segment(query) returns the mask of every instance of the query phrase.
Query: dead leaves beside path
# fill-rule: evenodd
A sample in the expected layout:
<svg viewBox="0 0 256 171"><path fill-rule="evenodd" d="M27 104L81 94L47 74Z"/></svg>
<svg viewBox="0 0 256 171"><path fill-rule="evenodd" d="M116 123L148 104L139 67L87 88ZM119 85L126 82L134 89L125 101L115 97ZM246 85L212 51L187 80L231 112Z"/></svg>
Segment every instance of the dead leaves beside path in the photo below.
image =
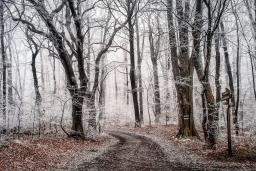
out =
<svg viewBox="0 0 256 171"><path fill-rule="evenodd" d="M167 140L171 140L179 149L185 153L196 154L203 157L207 160L212 160L224 162L239 162L237 163L249 162L256 163L256 136L239 136L241 137L233 136L233 150L234 152L233 157L228 157L227 149L227 145L225 135L221 139L220 137L215 150L210 150L204 149L204 141L201 141L195 138L180 139L176 138L177 130L178 130L177 125L170 125L166 126L158 126L138 128L129 129L129 131L136 133L151 135ZM203 140L203 132L199 128L198 132Z"/></svg>
<svg viewBox="0 0 256 171"><path fill-rule="evenodd" d="M51 168L56 168L57 165L65 161L70 159L70 156L74 155L76 152L80 152L82 150L97 150L98 147L109 141L108 137L103 136L98 138L94 141L76 140L71 138L61 137L50 137L34 138L26 136L22 136L18 139L13 139L6 141L0 145L0 170L43 170L47 170Z"/></svg>

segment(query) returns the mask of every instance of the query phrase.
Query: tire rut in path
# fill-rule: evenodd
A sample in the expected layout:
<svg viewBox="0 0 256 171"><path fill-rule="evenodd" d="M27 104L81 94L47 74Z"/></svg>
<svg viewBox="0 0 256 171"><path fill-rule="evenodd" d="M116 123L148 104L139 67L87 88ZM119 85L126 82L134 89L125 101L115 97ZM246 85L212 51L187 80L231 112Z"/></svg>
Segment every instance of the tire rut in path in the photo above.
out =
<svg viewBox="0 0 256 171"><path fill-rule="evenodd" d="M159 145L147 138L140 136L122 132L116 131L112 131L108 133L119 140L119 143L111 147L107 152L100 156L90 162L86 162L79 166L77 170L90 171L161 171L182 170L191 170L184 167L179 163L169 163L168 159L161 149Z"/></svg>

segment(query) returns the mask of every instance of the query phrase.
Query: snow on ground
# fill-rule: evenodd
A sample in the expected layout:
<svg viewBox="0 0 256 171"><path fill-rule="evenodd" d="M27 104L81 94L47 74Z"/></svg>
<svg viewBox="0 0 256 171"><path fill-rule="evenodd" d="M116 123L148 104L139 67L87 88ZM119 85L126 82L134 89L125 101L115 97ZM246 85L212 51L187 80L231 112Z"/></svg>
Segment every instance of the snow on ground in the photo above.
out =
<svg viewBox="0 0 256 171"><path fill-rule="evenodd" d="M155 142L159 144L168 157L171 163L175 161L181 164L186 167L188 167L194 170L233 170L231 171L238 170L255 170L256 166L256 161L247 161L245 160L241 161L237 161L231 158L225 158L221 161L214 158L209 157L212 155L222 155L218 150L223 149L223 144L218 145L216 151L210 150L203 150L203 142L196 139L177 139L175 136L176 131L176 127L157 126L157 127L150 128L148 127L140 129L128 129L128 132L137 134L138 135L144 136L151 139ZM127 129L123 129L123 131L127 131ZM225 157L225 154L222 156Z"/></svg>
<svg viewBox="0 0 256 171"><path fill-rule="evenodd" d="M68 157L70 158L66 160L60 164L58 165L56 170L77 170L79 166L86 162L89 162L106 152L110 147L118 143L119 141L111 136L105 134L102 136L108 137L108 142L101 145L96 148L90 149L80 149L82 150L76 153Z"/></svg>
<svg viewBox="0 0 256 171"><path fill-rule="evenodd" d="M46 136L38 138L39 137L26 136L22 135L18 138L10 139L0 143L0 171L11 170L63 170L70 170L70 168L74 168L82 162L92 160L99 155L100 155L110 146L118 142L112 137L108 135L104 134L97 137L95 141L83 140L76 140L72 138L63 137L63 136L58 137L54 137Z"/></svg>

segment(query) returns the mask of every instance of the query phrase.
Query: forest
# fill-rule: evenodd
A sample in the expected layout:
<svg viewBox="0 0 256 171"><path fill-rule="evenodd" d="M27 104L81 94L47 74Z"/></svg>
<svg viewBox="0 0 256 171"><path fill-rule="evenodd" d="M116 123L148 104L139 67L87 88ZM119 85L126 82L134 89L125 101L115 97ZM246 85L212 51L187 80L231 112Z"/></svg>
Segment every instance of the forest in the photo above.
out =
<svg viewBox="0 0 256 171"><path fill-rule="evenodd" d="M128 171L159 170L163 171L178 170L254 170L256 166L256 44L256 0L0 0L0 170L99 170Z"/></svg>

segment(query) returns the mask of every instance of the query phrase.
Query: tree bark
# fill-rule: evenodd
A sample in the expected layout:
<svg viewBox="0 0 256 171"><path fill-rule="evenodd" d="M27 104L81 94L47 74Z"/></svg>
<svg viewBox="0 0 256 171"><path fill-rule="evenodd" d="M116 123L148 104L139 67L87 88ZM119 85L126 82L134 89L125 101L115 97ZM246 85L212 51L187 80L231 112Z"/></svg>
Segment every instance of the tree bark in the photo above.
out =
<svg viewBox="0 0 256 171"><path fill-rule="evenodd" d="M4 17L4 3L2 0L0 3L0 19L1 31L0 35L1 47L2 63L3 67L2 74L3 74L2 81L3 86L2 91L3 97L2 102L3 100L2 109L3 118L4 126L3 124L4 129L8 129L6 127L6 119L7 101L7 75L6 56L5 43L4 36L5 32Z"/></svg>
<svg viewBox="0 0 256 171"><path fill-rule="evenodd" d="M193 37L193 48L192 57L193 63L197 73L197 75L203 87L206 101L207 102L208 122L207 129L208 127L207 138L207 144L208 148L213 148L216 143L217 133L218 127L215 121L216 121L216 116L218 116L218 111L216 107L214 96L209 82L206 78L204 74L204 71L202 66L202 62L200 56L200 46L201 32L203 23L202 16L202 0L197 0L196 3L196 9L195 16L192 33Z"/></svg>
<svg viewBox="0 0 256 171"><path fill-rule="evenodd" d="M215 77L216 93L216 103L219 107L219 104L221 100L221 90L220 79L219 81L220 77L220 45L219 32L216 36L215 34L215 43L216 59L216 72Z"/></svg>
<svg viewBox="0 0 256 171"><path fill-rule="evenodd" d="M154 86L153 84L154 90L154 109L155 119L155 123L159 123L160 122L161 108L160 92L159 88L159 84L158 67L158 56L159 50L157 47L161 46L159 45L160 41L160 37L158 37L158 41L155 42L153 36L153 30L151 26L151 21L152 19L149 15L148 21L149 35L150 53L152 63L153 67L153 74ZM160 34L159 32L158 34Z"/></svg>
<svg viewBox="0 0 256 171"><path fill-rule="evenodd" d="M189 14L190 10L189 5L189 0L185 1L185 14L184 11L183 4L181 0L176 0L176 4L177 14L179 18L178 23L179 29L180 49L180 53L178 56L177 49L178 51L175 31L174 24L173 12L174 14L173 5L173 0L167 0L167 12L169 32L169 39L171 51L171 56L172 70L175 82L175 85L177 93L177 100L179 108L179 131L177 135L178 137L182 137L195 136L199 137L197 132L195 128L193 116L193 65L189 57L189 53L188 46L189 46L188 39L188 27L186 23L189 19Z"/></svg>
<svg viewBox="0 0 256 171"><path fill-rule="evenodd" d="M233 107L234 107L236 102L235 99L235 93L233 79L232 71L230 63L229 56L226 39L224 24L222 21L220 24L221 32L221 34L223 46L224 54L225 58L226 70L228 75L229 81L229 85L232 96L231 100L232 106ZM235 116L235 112L232 112L233 116L233 123L234 125L238 125L238 120L234 118L237 118L237 116Z"/></svg>
<svg viewBox="0 0 256 171"><path fill-rule="evenodd" d="M134 26L132 20L132 18L131 17L128 21L129 36L130 52L130 65L131 63L130 72L130 76L131 88L133 100L134 111L135 117L135 127L141 127L140 115L139 110L138 98L137 89L136 81L135 68L135 58L134 41ZM131 12L132 14L133 12L131 9L131 2L128 1L128 5L127 3L128 9L129 16Z"/></svg>
<svg viewBox="0 0 256 171"><path fill-rule="evenodd" d="M138 78L138 82L139 96L139 106L140 120L142 124L144 119L143 112L143 94L142 77L142 73L141 69L142 61L142 56L141 56L142 54L140 48L140 37L139 22L137 14L136 17L136 38L137 42L136 40L137 46L137 56L138 70L137 74ZM143 38L143 44L144 42L144 36Z"/></svg>

